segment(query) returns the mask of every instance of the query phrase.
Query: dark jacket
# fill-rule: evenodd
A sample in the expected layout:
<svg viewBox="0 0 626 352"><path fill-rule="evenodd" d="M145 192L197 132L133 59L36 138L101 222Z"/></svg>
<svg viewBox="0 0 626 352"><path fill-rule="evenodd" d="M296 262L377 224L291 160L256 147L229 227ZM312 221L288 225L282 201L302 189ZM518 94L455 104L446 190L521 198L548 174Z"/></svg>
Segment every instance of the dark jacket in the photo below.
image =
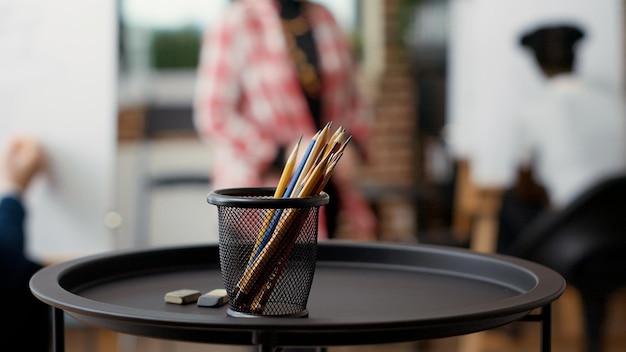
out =
<svg viewBox="0 0 626 352"><path fill-rule="evenodd" d="M18 349L24 351L49 351L50 345L50 308L32 295L29 286L29 280L34 273L41 268L41 265L27 258L25 254L25 236L24 232L25 210L21 202L18 198L8 196L0 199L0 300L3 304L2 328L0 330L0 340L4 346L19 346Z"/></svg>

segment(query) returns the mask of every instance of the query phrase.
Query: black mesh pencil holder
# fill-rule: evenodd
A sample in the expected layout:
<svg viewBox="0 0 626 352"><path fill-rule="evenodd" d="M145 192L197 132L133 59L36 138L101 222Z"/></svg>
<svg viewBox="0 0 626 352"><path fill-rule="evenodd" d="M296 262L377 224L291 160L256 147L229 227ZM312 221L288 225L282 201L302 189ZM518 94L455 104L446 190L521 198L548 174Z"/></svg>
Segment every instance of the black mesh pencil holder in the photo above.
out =
<svg viewBox="0 0 626 352"><path fill-rule="evenodd" d="M229 297L228 315L248 317L262 316L301 317L308 316L307 303L315 270L318 228L319 207L328 203L329 197L325 192L315 196L300 198L273 198L274 188L231 188L212 191L207 198L209 203L217 206L218 212L220 268L224 285Z"/></svg>

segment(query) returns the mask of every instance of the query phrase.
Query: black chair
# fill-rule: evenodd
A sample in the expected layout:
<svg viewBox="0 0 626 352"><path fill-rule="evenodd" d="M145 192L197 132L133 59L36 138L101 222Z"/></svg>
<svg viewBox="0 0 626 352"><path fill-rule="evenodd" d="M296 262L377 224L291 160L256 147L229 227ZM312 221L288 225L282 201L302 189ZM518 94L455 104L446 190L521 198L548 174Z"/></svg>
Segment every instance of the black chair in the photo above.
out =
<svg viewBox="0 0 626 352"><path fill-rule="evenodd" d="M586 338L586 352L602 352L603 325L609 299L616 289L626 285L626 174L607 179L588 190L563 210L544 215L532 223L523 231L518 240L513 246L512 254L550 267L561 274L568 282L579 291L582 299Z"/></svg>

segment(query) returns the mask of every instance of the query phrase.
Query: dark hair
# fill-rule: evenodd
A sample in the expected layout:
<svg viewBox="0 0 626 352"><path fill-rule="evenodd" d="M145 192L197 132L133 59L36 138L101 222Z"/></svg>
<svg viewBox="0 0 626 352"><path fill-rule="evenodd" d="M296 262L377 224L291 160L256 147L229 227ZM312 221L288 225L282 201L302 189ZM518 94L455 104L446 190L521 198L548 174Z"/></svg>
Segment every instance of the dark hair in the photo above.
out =
<svg viewBox="0 0 626 352"><path fill-rule="evenodd" d="M579 40L583 39L585 35L582 29L578 25L564 24L556 24L558 25L542 26L530 31L522 35L520 42L522 46L532 49L539 64L543 67L557 67L572 68L575 60L574 46Z"/></svg>

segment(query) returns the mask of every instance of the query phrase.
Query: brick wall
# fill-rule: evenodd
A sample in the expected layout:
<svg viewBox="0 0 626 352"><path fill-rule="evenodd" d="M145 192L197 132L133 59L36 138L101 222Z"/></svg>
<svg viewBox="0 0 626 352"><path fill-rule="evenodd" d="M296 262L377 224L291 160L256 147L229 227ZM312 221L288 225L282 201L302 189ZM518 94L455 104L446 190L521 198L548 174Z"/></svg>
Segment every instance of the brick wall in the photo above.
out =
<svg viewBox="0 0 626 352"><path fill-rule="evenodd" d="M380 220L380 239L384 241L415 241L417 230L417 219L415 193L414 188L418 165L416 135L417 129L415 89L407 52L403 45L398 32L397 10L400 0L384 0L384 13L385 69L380 79L376 107L376 114L373 126L373 135L369 147L371 161L365 168L364 181L378 190L371 196Z"/></svg>

